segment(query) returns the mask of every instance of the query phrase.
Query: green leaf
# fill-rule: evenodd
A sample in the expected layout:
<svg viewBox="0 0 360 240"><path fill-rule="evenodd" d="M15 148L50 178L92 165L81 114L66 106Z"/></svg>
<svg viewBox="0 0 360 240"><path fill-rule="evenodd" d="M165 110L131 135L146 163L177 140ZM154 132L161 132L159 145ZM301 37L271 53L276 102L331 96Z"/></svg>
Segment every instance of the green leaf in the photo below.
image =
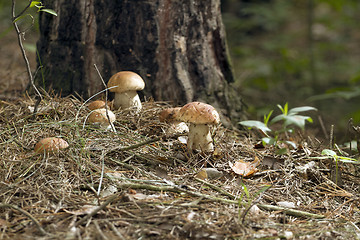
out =
<svg viewBox="0 0 360 240"><path fill-rule="evenodd" d="M284 106L283 108L279 103L277 106L281 111L284 115L287 115L288 111L288 104L287 102Z"/></svg>
<svg viewBox="0 0 360 240"><path fill-rule="evenodd" d="M37 5L41 6L42 5L41 1L32 1L30 5L30 8L35 7L35 6L38 7L38 6L35 5Z"/></svg>
<svg viewBox="0 0 360 240"><path fill-rule="evenodd" d="M289 115L294 115L300 112L311 111L317 111L317 109L313 107L309 106L302 106L304 107L299 107L293 108L289 110Z"/></svg>
<svg viewBox="0 0 360 240"><path fill-rule="evenodd" d="M249 128L255 128L259 129L264 132L271 132L272 130L266 126L263 122L254 120L249 120L245 121L242 121L238 123Z"/></svg>
<svg viewBox="0 0 360 240"><path fill-rule="evenodd" d="M354 159L343 159L343 157L339 157L339 159L338 160L344 163L345 163L360 164L360 162L358 160Z"/></svg>
<svg viewBox="0 0 360 240"><path fill-rule="evenodd" d="M267 125L273 112L273 110L272 110L266 115L264 115L264 123L267 127Z"/></svg>
<svg viewBox="0 0 360 240"><path fill-rule="evenodd" d="M285 148L280 148L282 149L278 149L276 152L276 154L281 155L283 155L287 153L287 149Z"/></svg>
<svg viewBox="0 0 360 240"><path fill-rule="evenodd" d="M271 185L266 185L263 187L258 191L254 194L253 198L255 198L262 193L266 191L273 186Z"/></svg>
<svg viewBox="0 0 360 240"><path fill-rule="evenodd" d="M57 16L57 14L54 10L50 9L43 9L39 10L47 13L48 13L52 15Z"/></svg>
<svg viewBox="0 0 360 240"><path fill-rule="evenodd" d="M285 118L287 117L283 114L281 114L275 117L271 120L271 123L274 123L279 121L287 119Z"/></svg>
<svg viewBox="0 0 360 240"><path fill-rule="evenodd" d="M295 149L297 149L297 144L295 142L291 141L285 141L285 143L291 146Z"/></svg>
<svg viewBox="0 0 360 240"><path fill-rule="evenodd" d="M328 149L324 149L321 154L322 155L324 155L332 157L337 157L336 151L335 153L333 150Z"/></svg>
<svg viewBox="0 0 360 240"><path fill-rule="evenodd" d="M248 190L248 189L245 184L241 181L241 184L246 195L249 200L250 198L250 194Z"/></svg>
<svg viewBox="0 0 360 240"><path fill-rule="evenodd" d="M264 146L269 145L275 145L276 141L276 139L269 137L264 137L263 139L262 137L262 142Z"/></svg>
<svg viewBox="0 0 360 240"><path fill-rule="evenodd" d="M29 17L33 18L34 17L30 14L25 14L27 15L22 15L18 17L14 20L13 21L14 23L20 20L25 17L29 16Z"/></svg>
<svg viewBox="0 0 360 240"><path fill-rule="evenodd" d="M290 125L294 125L302 129L306 128L305 127L305 122L306 120L310 122L313 120L311 118L307 116L297 115L288 115L287 117L286 115L284 121L285 119L284 125L286 126Z"/></svg>

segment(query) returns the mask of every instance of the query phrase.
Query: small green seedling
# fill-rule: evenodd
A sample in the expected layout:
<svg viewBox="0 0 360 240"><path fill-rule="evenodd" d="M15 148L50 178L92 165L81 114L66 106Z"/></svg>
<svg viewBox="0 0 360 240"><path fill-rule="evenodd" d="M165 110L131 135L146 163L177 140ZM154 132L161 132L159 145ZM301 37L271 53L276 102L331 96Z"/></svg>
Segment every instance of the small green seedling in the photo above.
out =
<svg viewBox="0 0 360 240"><path fill-rule="evenodd" d="M273 145L278 147L280 142L285 143L292 146L292 147L296 148L296 144L292 141L284 140L286 141L280 141L279 138L280 134L285 134L286 138L290 134L294 132L294 127L304 130L306 121L312 123L313 121L311 117L297 114L301 112L312 111L316 111L317 109L313 107L307 106L293 108L289 110L287 102L284 106L278 105L277 106L281 111L283 113L275 117L270 121L270 118L273 112L273 109L266 115L264 115L264 122L254 120L242 121L238 123L249 128L250 129L255 128L260 130L263 134L262 142L264 146L269 145ZM268 127L270 124L282 121L282 127L280 130L274 131ZM287 148L281 148L276 152L279 154L283 154L287 152Z"/></svg>
<svg viewBox="0 0 360 240"><path fill-rule="evenodd" d="M335 151L328 149L324 149L321 154L324 156L317 157L313 157L311 158L318 159L325 159L332 158L336 163L336 165L338 161L345 163L360 164L360 161L354 158L347 157L343 156L339 156Z"/></svg>
<svg viewBox="0 0 360 240"><path fill-rule="evenodd" d="M251 207L252 207L265 191L266 191L272 186L270 185L265 185L252 196L251 196L249 191L245 184L241 181L243 192L238 200L239 212L238 214L239 220L242 219L241 222L244 223L246 215L249 211ZM246 195L247 201L243 200L244 196L245 195ZM242 208L240 207L244 206L245 208L242 212L241 210Z"/></svg>
<svg viewBox="0 0 360 240"><path fill-rule="evenodd" d="M338 163L339 161L345 163L360 164L360 161L356 159L348 157L343 156L339 156L335 151L328 149L324 149L321 154L323 156L317 157L311 157L314 159L327 159L332 158L335 162L335 181L336 185L338 183L338 179L337 179L339 175L338 174ZM335 146L339 151L341 154L341 151L335 143Z"/></svg>

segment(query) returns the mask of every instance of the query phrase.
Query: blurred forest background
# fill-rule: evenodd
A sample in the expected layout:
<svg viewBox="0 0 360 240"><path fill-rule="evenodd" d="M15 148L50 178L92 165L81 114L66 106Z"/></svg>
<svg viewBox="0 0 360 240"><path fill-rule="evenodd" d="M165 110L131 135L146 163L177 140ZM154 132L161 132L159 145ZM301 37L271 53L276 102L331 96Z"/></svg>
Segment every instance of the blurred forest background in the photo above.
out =
<svg viewBox="0 0 360 240"><path fill-rule="evenodd" d="M327 128L334 123L339 136L346 135L348 119L352 117L355 124L360 124L360 25L360 0L222 0L223 19L226 29L229 49L232 59L236 82L234 86L239 91L248 107L249 119L261 120L263 115L276 108L277 103L283 105L289 101L290 108L307 105L318 108ZM16 91L20 94L27 86L26 72L11 21L11 0L0 0L0 47L2 55L0 62L0 95ZM25 46L29 54L32 68L36 71L36 41L38 37L38 26L34 18L34 26L25 34ZM31 26L31 18L27 17L18 22L22 30ZM17 13L29 2L23 0L16 3ZM19 64L19 72L14 72L14 64ZM16 80L16 84L9 84L10 79Z"/></svg>

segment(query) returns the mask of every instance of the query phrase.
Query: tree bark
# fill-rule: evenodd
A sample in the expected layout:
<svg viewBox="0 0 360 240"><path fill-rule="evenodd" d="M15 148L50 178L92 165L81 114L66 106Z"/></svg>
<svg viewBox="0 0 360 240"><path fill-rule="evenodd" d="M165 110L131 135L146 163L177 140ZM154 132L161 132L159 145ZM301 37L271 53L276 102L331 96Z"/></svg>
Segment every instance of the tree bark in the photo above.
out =
<svg viewBox="0 0 360 240"><path fill-rule="evenodd" d="M224 27L222 23L220 7L220 0L193 1L189 0L116 0L112 1L98 0L43 0L45 7L53 9L58 13L58 17L54 17L48 14L40 13L40 30L41 36L37 44L40 60L43 67L43 77L37 76L37 83L46 88L50 87L64 95L77 92L84 97L88 97L104 88L93 66L96 64L106 82L115 72L125 70L134 71L142 76L146 84L143 95L159 100L171 101L176 105L181 105L193 101L201 101L211 104L227 116L237 118L234 113L241 111L241 101L230 85L234 81L226 45Z"/></svg>

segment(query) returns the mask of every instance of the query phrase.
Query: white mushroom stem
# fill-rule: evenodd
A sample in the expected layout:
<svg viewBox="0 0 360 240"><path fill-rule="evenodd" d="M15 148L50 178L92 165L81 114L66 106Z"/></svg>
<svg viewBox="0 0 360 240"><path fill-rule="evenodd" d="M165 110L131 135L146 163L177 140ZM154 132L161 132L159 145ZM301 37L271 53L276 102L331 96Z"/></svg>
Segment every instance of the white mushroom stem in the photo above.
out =
<svg viewBox="0 0 360 240"><path fill-rule="evenodd" d="M128 92L116 93L115 92L114 104L114 108L117 109L122 109L135 108L136 110L136 112L138 112L142 109L142 105L139 97L137 93L137 91L126 91Z"/></svg>
<svg viewBox="0 0 360 240"><path fill-rule="evenodd" d="M170 134L174 134L179 133L189 132L189 129L186 123L178 121L173 121L175 122L170 123L170 125L168 129L168 133Z"/></svg>
<svg viewBox="0 0 360 240"><path fill-rule="evenodd" d="M191 123L189 127L188 140L188 145L187 145L189 149L195 149L200 150L206 152L210 152L214 150L213 142L208 124L197 124Z"/></svg>
<svg viewBox="0 0 360 240"><path fill-rule="evenodd" d="M113 123L109 122L105 123L100 123L100 128L106 131L112 131L116 132L115 126L114 128L113 125L114 127Z"/></svg>

